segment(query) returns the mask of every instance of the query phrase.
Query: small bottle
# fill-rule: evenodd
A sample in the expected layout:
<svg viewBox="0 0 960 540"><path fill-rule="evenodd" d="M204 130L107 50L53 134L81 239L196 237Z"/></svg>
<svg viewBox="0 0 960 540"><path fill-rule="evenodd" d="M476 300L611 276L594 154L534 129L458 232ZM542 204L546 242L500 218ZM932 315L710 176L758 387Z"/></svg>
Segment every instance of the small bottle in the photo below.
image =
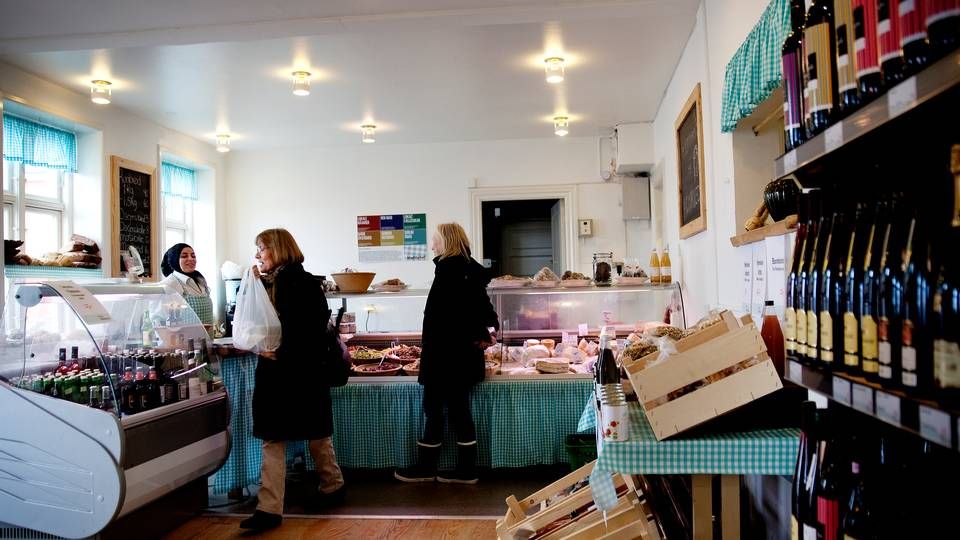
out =
<svg viewBox="0 0 960 540"><path fill-rule="evenodd" d="M56 374L61 375L65 375L69 370L68 366L66 362L66 348L60 348L58 358L58 366L56 369Z"/></svg>
<svg viewBox="0 0 960 540"><path fill-rule="evenodd" d="M144 312L141 327L143 347L152 348L154 345L153 332L154 334L153 324L150 315L149 310L145 308Z"/></svg>
<svg viewBox="0 0 960 540"><path fill-rule="evenodd" d="M660 264L660 272L661 274L660 283L671 283L672 279L672 271L671 266L672 264L669 255L669 250L668 246L665 246L659 262Z"/></svg>
<svg viewBox="0 0 960 540"><path fill-rule="evenodd" d="M88 400L87 405L92 408L101 408L101 387L95 386L90 386L88 392Z"/></svg>
<svg viewBox="0 0 960 540"><path fill-rule="evenodd" d="M661 264L660 259L657 253L657 249L654 247L651 252L650 260L649 264L650 266L650 279L651 283L661 283Z"/></svg>
<svg viewBox="0 0 960 540"><path fill-rule="evenodd" d="M774 302L771 300L767 300L764 307L761 334L767 349L767 352L780 376L784 377L785 359L785 345L783 335L777 315L774 308Z"/></svg>
<svg viewBox="0 0 960 540"><path fill-rule="evenodd" d="M71 357L70 370L74 372L79 372L84 368L81 365L78 352L78 346L71 346Z"/></svg>
<svg viewBox="0 0 960 540"><path fill-rule="evenodd" d="M112 396L111 388L107 385L103 385L100 390L101 394L101 404L100 409L106 411L112 411L114 407Z"/></svg>

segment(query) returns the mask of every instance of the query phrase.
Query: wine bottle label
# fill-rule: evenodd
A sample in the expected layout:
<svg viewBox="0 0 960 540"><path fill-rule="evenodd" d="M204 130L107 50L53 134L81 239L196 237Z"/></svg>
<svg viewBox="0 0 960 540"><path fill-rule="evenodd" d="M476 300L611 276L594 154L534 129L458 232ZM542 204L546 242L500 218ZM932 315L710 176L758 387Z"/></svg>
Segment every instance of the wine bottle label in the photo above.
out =
<svg viewBox="0 0 960 540"><path fill-rule="evenodd" d="M797 309L795 310L796 318L796 350L798 355L806 355L807 347L806 349L807 335L807 315L806 311Z"/></svg>
<svg viewBox="0 0 960 540"><path fill-rule="evenodd" d="M788 131L801 128L803 120L801 100L803 99L801 90L800 51L798 50L787 53L782 56L782 66L784 77L785 100L784 103L784 114L785 130Z"/></svg>
<svg viewBox="0 0 960 540"><path fill-rule="evenodd" d="M878 18L877 29L879 48L880 62L883 63L896 58L900 58L900 42L899 19L897 12L896 0L877 0L877 10Z"/></svg>
<svg viewBox="0 0 960 540"><path fill-rule="evenodd" d="M833 342L833 322L831 314L827 311L821 311L820 316L820 357L822 361L830 363L834 362Z"/></svg>
<svg viewBox="0 0 960 540"><path fill-rule="evenodd" d="M791 529L791 540L799 540L799 524L795 515L791 515L790 521Z"/></svg>
<svg viewBox="0 0 960 540"><path fill-rule="evenodd" d="M819 328L817 315L814 311L810 310L807 313L807 337L806 341L807 345L807 354L813 356L817 354Z"/></svg>
<svg viewBox="0 0 960 540"><path fill-rule="evenodd" d="M835 499L828 499L821 496L817 498L817 519L823 530L823 534L821 538L824 540L837 540L837 531L839 528L839 502Z"/></svg>
<svg viewBox="0 0 960 540"><path fill-rule="evenodd" d="M667 278L671 277L671 267L669 266L662 266L661 269L661 276Z"/></svg>
<svg viewBox="0 0 960 540"><path fill-rule="evenodd" d="M862 367L864 372L872 374L878 373L878 359L879 355L878 338L878 328L875 319L871 316L863 316L860 323L862 347Z"/></svg>
<svg viewBox="0 0 960 540"><path fill-rule="evenodd" d="M785 344L786 350L792 352L796 350L796 311L791 307L785 308Z"/></svg>
<svg viewBox="0 0 960 540"><path fill-rule="evenodd" d="M926 19L924 11L924 0L900 0L898 10L901 39L900 44L902 47L917 41L926 40L927 36L926 25Z"/></svg>
<svg viewBox="0 0 960 540"><path fill-rule="evenodd" d="M838 89L840 93L856 89L857 84L855 63L851 57L853 53L853 29L851 7L849 0L834 0L834 7L838 84Z"/></svg>
<svg viewBox="0 0 960 540"><path fill-rule="evenodd" d="M821 111L830 111L834 108L833 96L835 85L831 68L831 35L832 29L826 21L811 26L804 29L803 47L807 63L807 81L806 85L809 92L809 107L805 112L813 113Z"/></svg>
<svg viewBox="0 0 960 540"><path fill-rule="evenodd" d="M916 373L912 372L902 372L901 377L903 385L909 387L916 387L918 383L918 377Z"/></svg>
<svg viewBox="0 0 960 540"><path fill-rule="evenodd" d="M941 388L960 388L960 345L958 342L939 339L934 342L934 363L937 375L936 376L938 382Z"/></svg>
<svg viewBox="0 0 960 540"><path fill-rule="evenodd" d="M803 540L817 540L817 529L812 526L804 524L803 527Z"/></svg>
<svg viewBox="0 0 960 540"><path fill-rule="evenodd" d="M854 30L854 40L856 74L858 78L879 72L879 57L876 30L876 0L852 0L852 14Z"/></svg>
<svg viewBox="0 0 960 540"><path fill-rule="evenodd" d="M923 3L926 8L926 17L925 24L929 27L930 25L947 18L960 16L960 4L955 0L929 0Z"/></svg>
<svg viewBox="0 0 960 540"><path fill-rule="evenodd" d="M853 367L857 366L859 362L858 351L858 325L856 317L853 312L846 312L843 317L844 335L844 361L845 365Z"/></svg>
<svg viewBox="0 0 960 540"><path fill-rule="evenodd" d="M878 359L880 366L879 373L882 378L892 378L892 348L890 343L882 341L878 343L878 350L879 354Z"/></svg>

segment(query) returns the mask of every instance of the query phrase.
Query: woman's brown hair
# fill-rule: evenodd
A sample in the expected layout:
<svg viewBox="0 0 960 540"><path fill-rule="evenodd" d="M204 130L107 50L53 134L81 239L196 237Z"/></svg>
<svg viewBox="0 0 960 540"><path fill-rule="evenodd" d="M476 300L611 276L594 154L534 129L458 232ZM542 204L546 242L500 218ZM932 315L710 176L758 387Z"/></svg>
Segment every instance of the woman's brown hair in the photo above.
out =
<svg viewBox="0 0 960 540"><path fill-rule="evenodd" d="M304 263L304 256L294 238L286 229L278 228L263 230L256 237L255 242L260 243L271 249L273 262L278 267L293 263Z"/></svg>
<svg viewBox="0 0 960 540"><path fill-rule="evenodd" d="M443 249L438 258L443 259L454 256L461 256L468 259L471 255L469 240L465 231L459 223L443 223L438 225L437 230L443 242Z"/></svg>

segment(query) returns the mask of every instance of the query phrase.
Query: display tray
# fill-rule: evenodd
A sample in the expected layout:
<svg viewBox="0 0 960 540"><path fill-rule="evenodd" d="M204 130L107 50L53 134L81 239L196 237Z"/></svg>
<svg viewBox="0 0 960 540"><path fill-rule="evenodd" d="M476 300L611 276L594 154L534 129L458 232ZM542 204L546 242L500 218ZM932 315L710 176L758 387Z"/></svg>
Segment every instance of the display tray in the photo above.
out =
<svg viewBox="0 0 960 540"><path fill-rule="evenodd" d="M561 280L560 285L563 288L577 288L588 287L592 284L592 280L588 279L569 279L567 280Z"/></svg>
<svg viewBox="0 0 960 540"><path fill-rule="evenodd" d="M560 284L559 280L533 280L530 285L535 288L555 288Z"/></svg>
<svg viewBox="0 0 960 540"><path fill-rule="evenodd" d="M488 376L483 380L487 382L535 381L565 380L593 379L593 374L565 373L563 374L496 375ZM350 376L347 383L354 384L368 384L403 383L414 384L418 383L418 377L410 375L395 375L391 376L378 376L374 377L362 376Z"/></svg>
<svg viewBox="0 0 960 540"><path fill-rule="evenodd" d="M523 279L509 280L494 279L489 283L488 287L492 289L514 289L526 287L533 281L528 278Z"/></svg>
<svg viewBox="0 0 960 540"><path fill-rule="evenodd" d="M619 277L615 279L613 285L617 287L643 285L651 282L649 277Z"/></svg>

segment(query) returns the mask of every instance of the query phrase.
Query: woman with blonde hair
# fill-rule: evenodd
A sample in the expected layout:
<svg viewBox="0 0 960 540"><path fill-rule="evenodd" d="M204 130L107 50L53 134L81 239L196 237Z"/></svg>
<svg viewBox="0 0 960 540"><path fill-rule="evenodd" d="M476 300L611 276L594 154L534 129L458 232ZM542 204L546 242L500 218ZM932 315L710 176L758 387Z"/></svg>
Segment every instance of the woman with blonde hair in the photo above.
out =
<svg viewBox="0 0 960 540"><path fill-rule="evenodd" d="M431 247L435 255L435 277L425 305L423 324L419 382L423 387L423 409L426 421L422 439L417 441L418 456L415 466L395 471L396 479L407 482L476 483L477 444L475 427L470 408L470 392L474 384L483 380L485 372L483 349L495 343L494 333L499 327L498 319L485 290L490 280L488 273L471 255L469 241L463 228L457 223L440 224L432 239ZM444 428L443 408L446 407L455 432L458 452L456 470L436 472Z"/></svg>
<svg viewBox="0 0 960 540"><path fill-rule="evenodd" d="M332 445L333 417L329 387L316 378L323 375L318 369L317 324L324 324L329 316L328 306L321 282L302 267L304 257L292 235L284 229L267 229L256 236L258 268L254 265L252 273L264 283L281 323L281 344L275 352L261 354L256 369L252 407L254 436L263 440L261 479L257 510L251 517L241 522L241 529L266 530L280 525L282 518L286 467L286 441L309 440L309 450L316 464L320 482L315 503L322 505L342 500L344 482Z"/></svg>

